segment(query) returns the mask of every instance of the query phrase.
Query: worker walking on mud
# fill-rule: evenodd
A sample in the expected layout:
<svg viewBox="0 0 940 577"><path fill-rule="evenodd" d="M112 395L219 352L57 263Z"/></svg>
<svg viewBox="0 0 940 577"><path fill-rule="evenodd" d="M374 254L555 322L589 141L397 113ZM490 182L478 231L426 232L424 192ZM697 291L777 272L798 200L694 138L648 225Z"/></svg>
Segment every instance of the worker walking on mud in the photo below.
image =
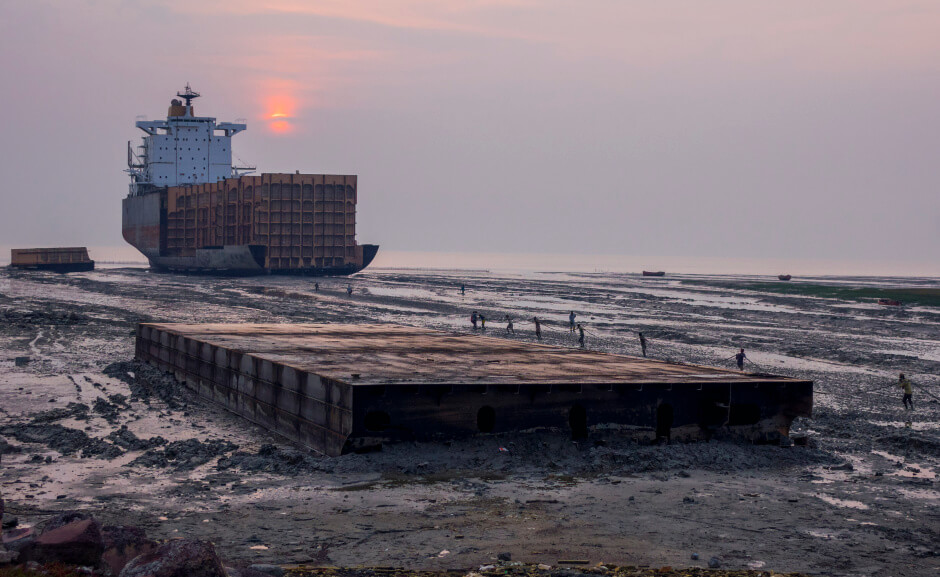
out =
<svg viewBox="0 0 940 577"><path fill-rule="evenodd" d="M348 296L351 296L353 292L353 289L350 283L349 285L348 283L346 291Z"/></svg>
<svg viewBox="0 0 940 577"><path fill-rule="evenodd" d="M504 319L507 321L507 326L506 328L507 334L514 334L514 330L512 318L507 314Z"/></svg>
<svg viewBox="0 0 940 577"><path fill-rule="evenodd" d="M315 292L319 292L319 283L317 282L314 283L314 288Z"/></svg>
<svg viewBox="0 0 940 577"><path fill-rule="evenodd" d="M535 326L535 332L537 340L540 341L542 340L541 327L540 321L537 317L533 317L533 321Z"/></svg>
<svg viewBox="0 0 940 577"><path fill-rule="evenodd" d="M473 311L470 317L470 321L474 330L478 329L477 328L478 315L477 311Z"/></svg>
<svg viewBox="0 0 940 577"><path fill-rule="evenodd" d="M639 332L638 335L643 357L647 357L647 342L642 332Z"/></svg>
<svg viewBox="0 0 940 577"><path fill-rule="evenodd" d="M486 326L485 328L486 319L484 315L480 313L479 318L481 326L481 331L485 333Z"/></svg>
<svg viewBox="0 0 940 577"><path fill-rule="evenodd" d="M575 321L576 315L574 311L571 311L569 315L569 326L570 332L574 332L575 330Z"/></svg>
<svg viewBox="0 0 940 577"><path fill-rule="evenodd" d="M465 295L465 285L463 284L462 283L460 289L461 295Z"/></svg>
<svg viewBox="0 0 940 577"><path fill-rule="evenodd" d="M910 381L906 379L904 374L900 373L897 386L903 390L902 402L906 410L913 410L912 393L912 386Z"/></svg>
<svg viewBox="0 0 940 577"><path fill-rule="evenodd" d="M580 348L585 348L585 330L579 322L576 327L579 332L579 338L578 340Z"/></svg>
<svg viewBox="0 0 940 577"><path fill-rule="evenodd" d="M734 357L739 370L744 371L744 363L746 360L749 361L746 356L743 348L741 348L739 353L737 353Z"/></svg>

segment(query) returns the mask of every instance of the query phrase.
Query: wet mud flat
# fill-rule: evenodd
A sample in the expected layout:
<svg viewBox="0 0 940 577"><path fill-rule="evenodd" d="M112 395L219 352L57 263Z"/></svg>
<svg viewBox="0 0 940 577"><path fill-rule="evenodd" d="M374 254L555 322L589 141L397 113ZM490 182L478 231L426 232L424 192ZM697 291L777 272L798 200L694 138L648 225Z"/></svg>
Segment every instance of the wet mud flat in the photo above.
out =
<svg viewBox="0 0 940 577"><path fill-rule="evenodd" d="M346 279L176 277L129 268L64 275L3 270L0 274L0 491L23 525L65 509L93 508L104 521L138 524L156 537L186 536L213 540L223 556L234 561L345 565L400 566L430 570L467 569L490 563L503 551L515 560L553 565L566 558L638 566L705 567L712 556L725 568L849 575L935 575L939 567L940 503L936 475L940 462L940 309L922 305L888 309L873 303L734 289L735 277L718 278L723 286L624 275L508 274L377 270ZM790 448L722 442L663 445L638 444L610 429L593 430L587 440L573 441L567 431L538 431L429 443L388 444L379 452L320 459L193 397L166 374L132 361L137 322L386 322L472 333L467 318L474 309L488 316L487 336L534 340L530 318L542 318L544 343L578 346L566 323L570 309L586 324L589 349L639 355L636 331L645 332L651 357L732 368L731 354L743 346L757 370L816 381L814 419L798 421L796 430L809 438L808 446ZM915 412L903 411L895 381L902 370L914 381ZM508 335L499 319L513 315L516 335Z"/></svg>

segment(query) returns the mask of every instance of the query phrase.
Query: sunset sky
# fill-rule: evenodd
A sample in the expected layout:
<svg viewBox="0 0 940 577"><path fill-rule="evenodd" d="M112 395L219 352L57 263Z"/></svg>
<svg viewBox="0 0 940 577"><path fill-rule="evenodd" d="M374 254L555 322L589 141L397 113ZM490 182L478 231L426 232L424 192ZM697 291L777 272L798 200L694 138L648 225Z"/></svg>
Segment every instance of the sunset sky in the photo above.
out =
<svg viewBox="0 0 940 577"><path fill-rule="evenodd" d="M940 3L929 1L841 1L409 0L323 1L206 0L4 0L0 5L0 99L2 103L0 245L121 245L120 201L127 193L126 142L143 134L132 126L137 117L164 118L170 98L188 82L204 96L194 102L197 114L248 122L248 131L235 137L235 156L265 172L322 172L359 174L358 239L392 250L467 252L548 253L906 260L940 276Z"/></svg>

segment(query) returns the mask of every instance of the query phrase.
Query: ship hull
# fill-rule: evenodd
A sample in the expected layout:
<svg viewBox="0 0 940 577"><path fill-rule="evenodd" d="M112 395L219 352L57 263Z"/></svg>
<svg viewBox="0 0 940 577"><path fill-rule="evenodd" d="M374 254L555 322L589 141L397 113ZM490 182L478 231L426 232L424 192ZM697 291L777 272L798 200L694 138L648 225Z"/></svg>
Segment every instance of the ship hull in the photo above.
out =
<svg viewBox="0 0 940 577"><path fill-rule="evenodd" d="M226 246L210 249L200 249L191 257L178 257L164 256L148 257L151 268L157 272L193 274L208 274L242 276L273 274L282 275L315 276L346 276L359 272L370 264L378 249L378 245L363 245L364 248L373 248L372 257L361 265L350 265L338 267L305 267L289 269L267 268L262 265L263 257L259 258L255 255L263 254L264 247L242 245L240 246Z"/></svg>
<svg viewBox="0 0 940 577"><path fill-rule="evenodd" d="M93 271L95 265L94 261L86 261L88 262L74 263L40 264L24 265L11 264L10 268L25 270L32 270L49 271L59 273L84 272Z"/></svg>
<svg viewBox="0 0 940 577"><path fill-rule="evenodd" d="M209 233L220 229L222 238L238 236L229 232L224 226L194 224L192 232L184 229L182 240L179 232L174 232L174 205L181 204L178 191L171 188L155 190L146 194L125 197L122 204L122 233L125 241L136 248L147 258L152 269L158 272L231 275L258 275L273 274L319 276L349 275L359 272L371 263L378 251L378 245L364 245L352 244L334 250L343 252L344 258L299 259L271 258L289 250L312 251L316 248L315 242L301 238L299 244L273 244L269 239L267 245L251 242L259 238L252 235L252 223L241 222L236 229L248 243L225 243L209 246L198 246L196 238L206 238ZM329 266L317 266L320 261L329 262ZM271 266L271 263L287 263L287 266ZM308 215L299 213L298 219ZM266 222L257 227L268 226Z"/></svg>

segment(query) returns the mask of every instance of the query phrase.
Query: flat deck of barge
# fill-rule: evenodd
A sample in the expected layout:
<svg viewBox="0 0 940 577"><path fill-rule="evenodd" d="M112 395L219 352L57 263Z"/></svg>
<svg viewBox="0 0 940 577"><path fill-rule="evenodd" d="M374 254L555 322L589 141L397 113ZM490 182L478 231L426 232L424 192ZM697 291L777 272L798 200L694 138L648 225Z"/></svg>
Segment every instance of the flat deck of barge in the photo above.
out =
<svg viewBox="0 0 940 577"><path fill-rule="evenodd" d="M582 438L599 425L619 427L627 433L651 440L661 438L690 440L728 435L755 441L774 441L787 434L794 417L812 415L812 382L765 374L748 373L499 338L392 325L291 324L146 324L138 326L136 358L173 373L201 396L318 453L333 455L390 439L420 439L549 427L570 428L573 436Z"/></svg>

